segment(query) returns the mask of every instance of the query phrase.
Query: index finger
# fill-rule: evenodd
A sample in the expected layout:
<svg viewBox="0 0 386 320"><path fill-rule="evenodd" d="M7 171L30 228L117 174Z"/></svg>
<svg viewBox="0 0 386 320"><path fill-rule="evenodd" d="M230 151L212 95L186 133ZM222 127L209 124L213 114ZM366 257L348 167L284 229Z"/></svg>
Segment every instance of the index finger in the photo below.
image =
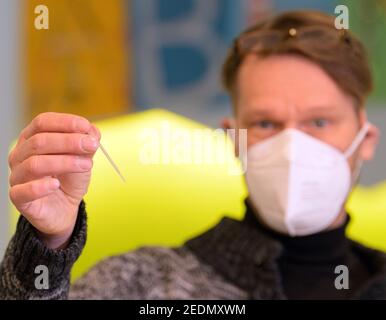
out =
<svg viewBox="0 0 386 320"><path fill-rule="evenodd" d="M91 128L91 125L89 121L83 117L71 114L49 112L43 113L34 118L30 124L22 131L21 135L22 139L27 139L36 134L42 132L48 132L71 133L88 133Z"/></svg>

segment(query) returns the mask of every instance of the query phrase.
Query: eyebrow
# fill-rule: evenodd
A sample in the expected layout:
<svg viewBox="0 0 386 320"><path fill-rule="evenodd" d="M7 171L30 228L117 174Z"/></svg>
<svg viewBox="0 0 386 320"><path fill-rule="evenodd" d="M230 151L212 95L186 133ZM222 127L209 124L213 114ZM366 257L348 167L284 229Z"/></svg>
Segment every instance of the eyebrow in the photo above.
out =
<svg viewBox="0 0 386 320"><path fill-rule="evenodd" d="M336 113L337 109L332 106L328 106L316 105L317 106L313 106L306 108L304 109L306 110L302 110L302 114L312 114L320 112L329 113ZM255 107L254 109L249 116L274 116L277 112L274 108L260 107Z"/></svg>
<svg viewBox="0 0 386 320"><path fill-rule="evenodd" d="M331 106L312 106L314 107L310 107L302 111L302 113L311 114L320 112L327 113L332 113L336 114L338 109L340 108L338 108Z"/></svg>

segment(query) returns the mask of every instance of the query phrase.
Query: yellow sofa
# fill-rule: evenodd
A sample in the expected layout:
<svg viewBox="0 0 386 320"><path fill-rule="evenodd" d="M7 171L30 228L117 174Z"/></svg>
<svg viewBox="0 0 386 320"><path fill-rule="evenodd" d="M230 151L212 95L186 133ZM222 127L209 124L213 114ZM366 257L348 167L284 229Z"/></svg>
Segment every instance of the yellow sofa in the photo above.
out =
<svg viewBox="0 0 386 320"><path fill-rule="evenodd" d="M102 258L131 250L144 245L177 245L215 224L224 214L238 219L242 217L244 208L243 201L246 195L246 190L241 174L239 164L233 157L233 151L230 144L217 144L208 128L198 123L165 110L154 109L143 112L101 121L96 123L102 133L102 142L121 170L126 180L125 184L114 171L100 151L96 154L91 184L86 198L89 226L87 243L83 253L73 269L73 279L77 278ZM368 188L359 187L353 193L348 206L352 219L348 230L349 236L373 247L386 250L386 184ZM176 136L171 139L173 144L186 151L188 147L194 150L194 156L206 164L190 163L181 164L169 163L174 159L166 159L162 153L161 145L172 153L176 152L170 144L170 134L177 129L206 129L204 136L208 149L186 144L184 138ZM215 149L226 154L230 160L223 163L212 163L202 157L204 152ZM159 152L161 164L144 164L144 159ZM12 232L18 215L12 206Z"/></svg>

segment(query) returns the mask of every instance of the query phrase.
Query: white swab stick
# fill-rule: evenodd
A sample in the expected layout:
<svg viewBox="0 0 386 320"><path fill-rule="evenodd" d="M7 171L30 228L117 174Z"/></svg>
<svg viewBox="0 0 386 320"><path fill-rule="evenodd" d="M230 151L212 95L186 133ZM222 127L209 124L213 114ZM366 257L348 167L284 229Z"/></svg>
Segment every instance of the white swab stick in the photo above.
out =
<svg viewBox="0 0 386 320"><path fill-rule="evenodd" d="M108 153L101 143L99 145L101 150L108 160L114 169L120 177L124 183L125 182L126 182L123 176L117 166L109 155Z"/></svg>

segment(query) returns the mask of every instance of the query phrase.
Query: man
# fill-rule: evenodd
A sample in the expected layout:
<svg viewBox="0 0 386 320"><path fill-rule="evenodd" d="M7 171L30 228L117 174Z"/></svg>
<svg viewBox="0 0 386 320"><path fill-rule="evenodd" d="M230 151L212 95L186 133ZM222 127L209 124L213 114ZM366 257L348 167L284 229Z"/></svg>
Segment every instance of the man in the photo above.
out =
<svg viewBox="0 0 386 320"><path fill-rule="evenodd" d="M256 25L243 33L236 39L224 64L223 79L234 106L234 119L224 121L224 127L246 128L248 132L248 157L243 157L247 169L245 175L250 195L246 202L246 214L242 222L226 218L210 230L177 248L147 247L102 261L70 288L69 276L73 264L80 254L86 240L86 213L83 201L90 179L93 153L98 149L99 132L86 119L76 116L50 113L40 115L22 131L17 144L10 155L10 197L21 214L16 233L10 242L0 269L0 297L4 299L63 299L67 298L126 299L347 299L386 297L386 256L345 238L345 229L349 220L344 205L349 192L357 180L361 163L373 157L379 134L377 128L367 122L364 103L373 86L367 59L362 45L351 33L334 29L334 18L318 12L298 11L283 14ZM44 264L49 270L49 290L36 290L34 268ZM340 290L335 287L336 266L346 266L349 272L349 289Z"/></svg>

